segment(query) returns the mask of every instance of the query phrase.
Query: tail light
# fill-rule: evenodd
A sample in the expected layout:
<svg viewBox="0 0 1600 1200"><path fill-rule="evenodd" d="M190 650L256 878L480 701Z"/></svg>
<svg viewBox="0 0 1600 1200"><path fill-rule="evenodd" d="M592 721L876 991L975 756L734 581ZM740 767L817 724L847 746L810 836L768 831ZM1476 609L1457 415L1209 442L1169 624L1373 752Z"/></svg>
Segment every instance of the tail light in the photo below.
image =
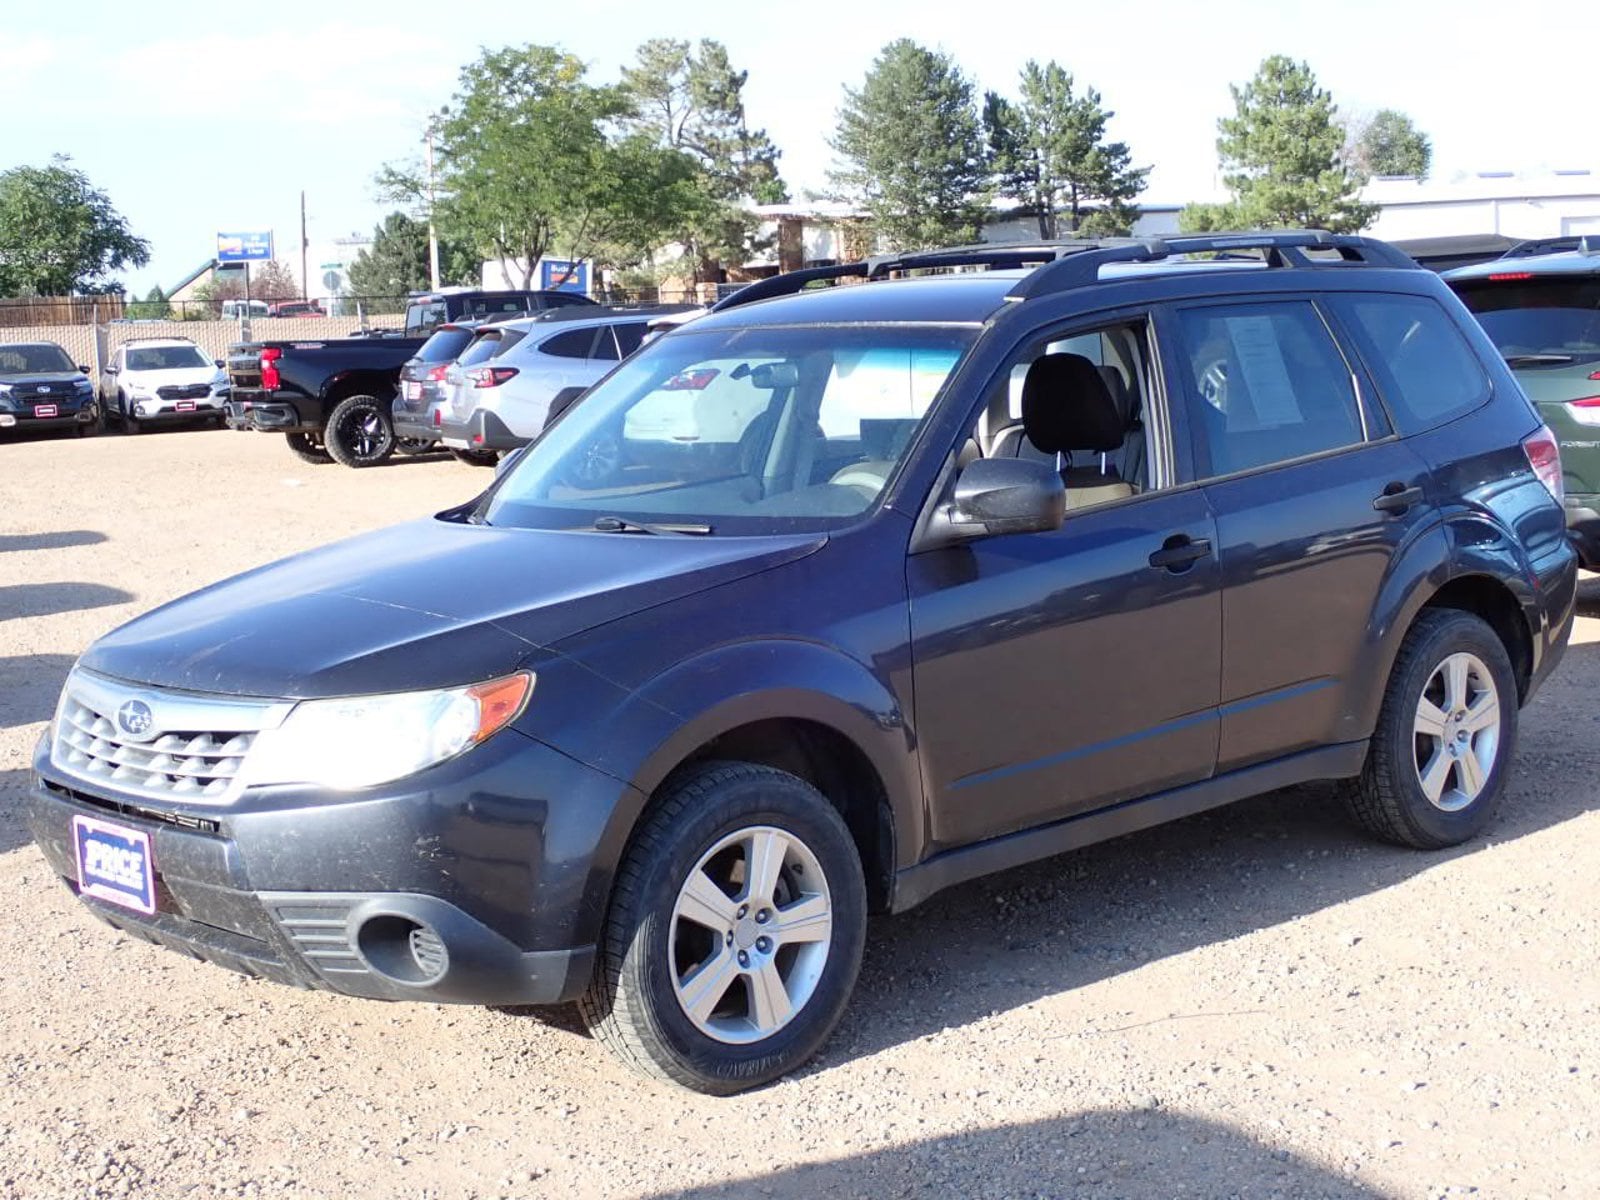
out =
<svg viewBox="0 0 1600 1200"><path fill-rule="evenodd" d="M1504 282L1529 280L1534 277L1533 272L1505 272L1489 274L1489 281L1499 281Z"/></svg>
<svg viewBox="0 0 1600 1200"><path fill-rule="evenodd" d="M1556 438L1548 426L1542 426L1539 430L1522 441L1522 446L1533 471L1559 505L1564 502L1564 487L1562 467Z"/></svg>
<svg viewBox="0 0 1600 1200"><path fill-rule="evenodd" d="M1566 402L1566 408L1570 417L1579 424L1590 426L1600 426L1600 395Z"/></svg>
<svg viewBox="0 0 1600 1200"><path fill-rule="evenodd" d="M432 422L435 428L442 428L442 408L434 407L432 411Z"/></svg>
<svg viewBox="0 0 1600 1200"><path fill-rule="evenodd" d="M430 382L440 382L444 380L448 371L450 364L446 363L430 368L425 375L425 381Z"/></svg>
<svg viewBox="0 0 1600 1200"><path fill-rule="evenodd" d="M281 377L277 364L282 355L282 348L269 347L262 349L259 356L260 370L260 387L266 391L276 391L281 385Z"/></svg>
<svg viewBox="0 0 1600 1200"><path fill-rule="evenodd" d="M501 367L480 367L466 371L466 376L474 388L489 388L501 386L517 375L519 371L515 368Z"/></svg>

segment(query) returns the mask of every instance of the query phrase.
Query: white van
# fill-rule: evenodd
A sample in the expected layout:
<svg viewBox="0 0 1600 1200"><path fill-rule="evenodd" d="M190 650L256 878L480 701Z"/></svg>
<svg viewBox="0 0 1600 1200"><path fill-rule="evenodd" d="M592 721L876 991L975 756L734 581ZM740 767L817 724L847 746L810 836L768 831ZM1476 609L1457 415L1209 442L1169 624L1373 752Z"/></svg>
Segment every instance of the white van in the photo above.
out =
<svg viewBox="0 0 1600 1200"><path fill-rule="evenodd" d="M237 320L248 314L252 318L268 316L270 310L267 302L259 300L227 300L222 303L222 319Z"/></svg>

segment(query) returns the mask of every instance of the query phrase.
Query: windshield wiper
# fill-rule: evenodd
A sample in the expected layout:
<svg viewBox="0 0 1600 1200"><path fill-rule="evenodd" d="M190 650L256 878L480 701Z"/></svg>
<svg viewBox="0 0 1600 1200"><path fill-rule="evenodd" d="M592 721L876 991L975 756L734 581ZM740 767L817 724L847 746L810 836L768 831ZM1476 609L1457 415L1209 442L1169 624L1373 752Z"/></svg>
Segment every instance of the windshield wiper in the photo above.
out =
<svg viewBox="0 0 1600 1200"><path fill-rule="evenodd" d="M596 518L593 524L595 530L603 532L618 532L643 533L655 535L686 535L701 536L713 534L711 525L691 523L647 523L631 521L620 517L607 515Z"/></svg>
<svg viewBox="0 0 1600 1200"><path fill-rule="evenodd" d="M1549 353L1532 353L1506 356L1505 360L1509 366L1515 367L1519 366L1543 364L1561 364L1570 363L1575 360L1575 356L1569 354Z"/></svg>

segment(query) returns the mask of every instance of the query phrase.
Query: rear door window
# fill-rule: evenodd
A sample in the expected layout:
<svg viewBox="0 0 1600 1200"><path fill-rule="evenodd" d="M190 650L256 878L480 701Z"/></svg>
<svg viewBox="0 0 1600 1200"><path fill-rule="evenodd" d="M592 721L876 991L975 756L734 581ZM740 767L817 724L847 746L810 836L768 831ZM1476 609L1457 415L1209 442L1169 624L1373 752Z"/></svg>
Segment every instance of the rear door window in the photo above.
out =
<svg viewBox="0 0 1600 1200"><path fill-rule="evenodd" d="M566 330L549 338L540 344L539 348L542 353L558 357L583 359L591 357L597 330L591 327L587 328Z"/></svg>
<svg viewBox="0 0 1600 1200"><path fill-rule="evenodd" d="M1411 434L1430 429L1470 412L1489 398L1489 378L1463 335L1440 305L1425 296L1376 295L1337 296L1334 308L1353 330L1367 367L1388 404L1400 433Z"/></svg>
<svg viewBox="0 0 1600 1200"><path fill-rule="evenodd" d="M1202 478L1232 474L1361 443L1365 436L1351 371L1316 308L1309 301L1293 301L1189 307L1177 311L1194 420L1197 465Z"/></svg>
<svg viewBox="0 0 1600 1200"><path fill-rule="evenodd" d="M612 331L617 341L621 357L627 357L640 347L648 331L648 322L637 321L618 324L612 327Z"/></svg>
<svg viewBox="0 0 1600 1200"><path fill-rule="evenodd" d="M446 304L442 301L434 301L426 303L412 305L407 308L405 325L407 330L430 329L446 320Z"/></svg>

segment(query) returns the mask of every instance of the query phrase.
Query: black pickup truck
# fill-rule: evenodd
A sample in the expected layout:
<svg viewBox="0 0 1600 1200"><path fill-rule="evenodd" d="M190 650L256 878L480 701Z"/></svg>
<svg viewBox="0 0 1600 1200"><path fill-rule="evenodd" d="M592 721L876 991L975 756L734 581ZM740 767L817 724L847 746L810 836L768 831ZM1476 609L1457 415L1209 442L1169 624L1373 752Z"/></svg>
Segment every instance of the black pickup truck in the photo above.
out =
<svg viewBox="0 0 1600 1200"><path fill-rule="evenodd" d="M384 331L331 339L291 340L239 343L230 347L227 364L232 389L227 421L232 428L285 434L290 450L308 463L335 461L354 468L385 461L399 445L391 424L390 411L402 365L418 351L426 338Z"/></svg>

